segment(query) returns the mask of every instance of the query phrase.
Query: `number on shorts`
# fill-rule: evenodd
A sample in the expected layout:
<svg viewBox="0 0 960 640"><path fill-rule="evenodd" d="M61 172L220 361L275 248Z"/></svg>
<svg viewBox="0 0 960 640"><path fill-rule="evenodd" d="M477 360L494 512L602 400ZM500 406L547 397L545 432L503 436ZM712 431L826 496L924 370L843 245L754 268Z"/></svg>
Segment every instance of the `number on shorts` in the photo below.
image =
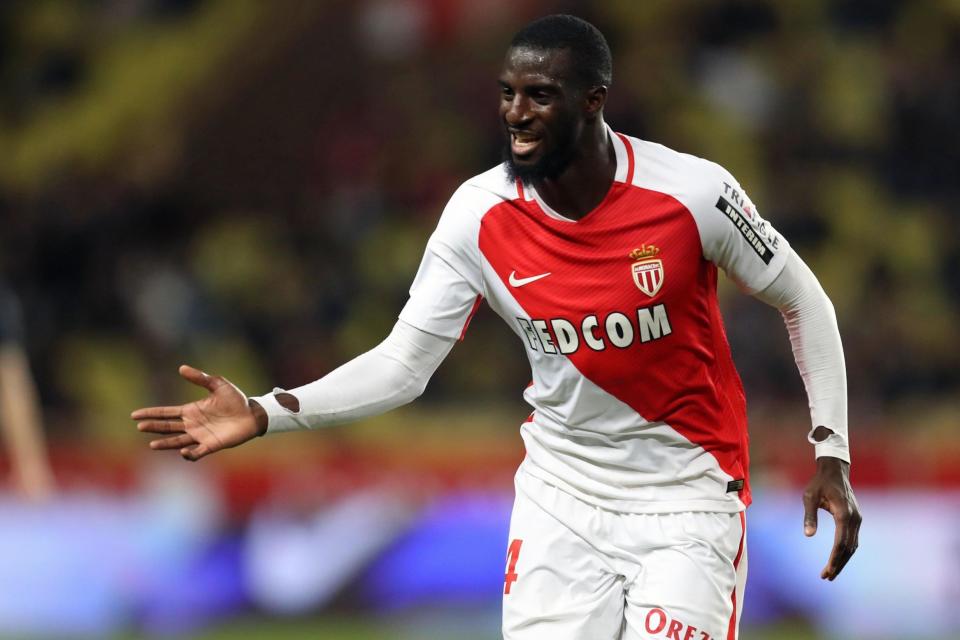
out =
<svg viewBox="0 0 960 640"><path fill-rule="evenodd" d="M504 596L510 593L512 583L516 581L518 576L515 570L523 540L521 539L513 539L509 546L507 556L507 570L505 574L504 587Z"/></svg>

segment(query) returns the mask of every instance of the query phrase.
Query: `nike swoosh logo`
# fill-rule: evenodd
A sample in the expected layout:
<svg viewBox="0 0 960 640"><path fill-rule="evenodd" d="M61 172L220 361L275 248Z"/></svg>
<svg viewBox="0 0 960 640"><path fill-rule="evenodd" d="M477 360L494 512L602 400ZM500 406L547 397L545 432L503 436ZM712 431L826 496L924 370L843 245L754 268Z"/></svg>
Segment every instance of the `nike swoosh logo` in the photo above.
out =
<svg viewBox="0 0 960 640"><path fill-rule="evenodd" d="M514 287L521 287L551 275L550 272L524 278L517 278L514 270L509 276L509 284Z"/></svg>

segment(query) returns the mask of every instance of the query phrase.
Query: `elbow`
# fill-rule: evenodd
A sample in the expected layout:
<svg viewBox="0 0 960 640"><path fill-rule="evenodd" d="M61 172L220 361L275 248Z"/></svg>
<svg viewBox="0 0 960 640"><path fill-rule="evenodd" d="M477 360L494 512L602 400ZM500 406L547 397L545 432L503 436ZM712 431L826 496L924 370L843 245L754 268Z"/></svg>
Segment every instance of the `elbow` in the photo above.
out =
<svg viewBox="0 0 960 640"><path fill-rule="evenodd" d="M409 371L405 371L403 377L396 386L397 392L396 396L397 406L408 404L421 396L424 392L428 382L428 378L424 378Z"/></svg>
<svg viewBox="0 0 960 640"><path fill-rule="evenodd" d="M413 401L423 395L427 387L428 379L422 379L424 380L417 379L414 384L411 385L409 401Z"/></svg>

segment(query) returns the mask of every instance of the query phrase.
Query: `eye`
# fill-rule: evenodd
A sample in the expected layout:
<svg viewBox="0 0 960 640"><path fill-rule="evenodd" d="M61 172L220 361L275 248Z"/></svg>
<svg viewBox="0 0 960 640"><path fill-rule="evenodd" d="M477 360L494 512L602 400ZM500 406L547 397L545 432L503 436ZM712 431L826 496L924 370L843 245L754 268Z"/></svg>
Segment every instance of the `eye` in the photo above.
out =
<svg viewBox="0 0 960 640"><path fill-rule="evenodd" d="M513 90L509 87L505 86L501 86L501 97L505 99L511 99L514 94Z"/></svg>
<svg viewBox="0 0 960 640"><path fill-rule="evenodd" d="M549 94L542 92L538 92L533 95L533 99L537 104L542 105L546 105L550 104L552 98Z"/></svg>

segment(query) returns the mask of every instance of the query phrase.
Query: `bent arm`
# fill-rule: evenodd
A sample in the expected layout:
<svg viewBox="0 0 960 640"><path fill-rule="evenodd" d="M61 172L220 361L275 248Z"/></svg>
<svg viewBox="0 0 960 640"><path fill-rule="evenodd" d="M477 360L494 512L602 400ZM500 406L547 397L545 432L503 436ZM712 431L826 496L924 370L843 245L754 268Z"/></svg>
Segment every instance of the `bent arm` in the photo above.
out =
<svg viewBox="0 0 960 640"><path fill-rule="evenodd" d="M378 415L408 403L423 393L429 379L452 348L456 340L427 333L399 319L387 338L373 349L355 358L316 381L291 390L275 389L273 393L251 398L264 409L267 419L267 432L271 433L302 429L311 429L354 421Z"/></svg>
<svg viewBox="0 0 960 640"><path fill-rule="evenodd" d="M755 294L757 298L778 309L783 317L788 331L795 360L805 386L809 402L812 426L808 439L815 445L816 457L834 457L850 463L847 423L847 395L844 356L836 318L833 306L814 274L792 249L783 269L768 287Z"/></svg>

